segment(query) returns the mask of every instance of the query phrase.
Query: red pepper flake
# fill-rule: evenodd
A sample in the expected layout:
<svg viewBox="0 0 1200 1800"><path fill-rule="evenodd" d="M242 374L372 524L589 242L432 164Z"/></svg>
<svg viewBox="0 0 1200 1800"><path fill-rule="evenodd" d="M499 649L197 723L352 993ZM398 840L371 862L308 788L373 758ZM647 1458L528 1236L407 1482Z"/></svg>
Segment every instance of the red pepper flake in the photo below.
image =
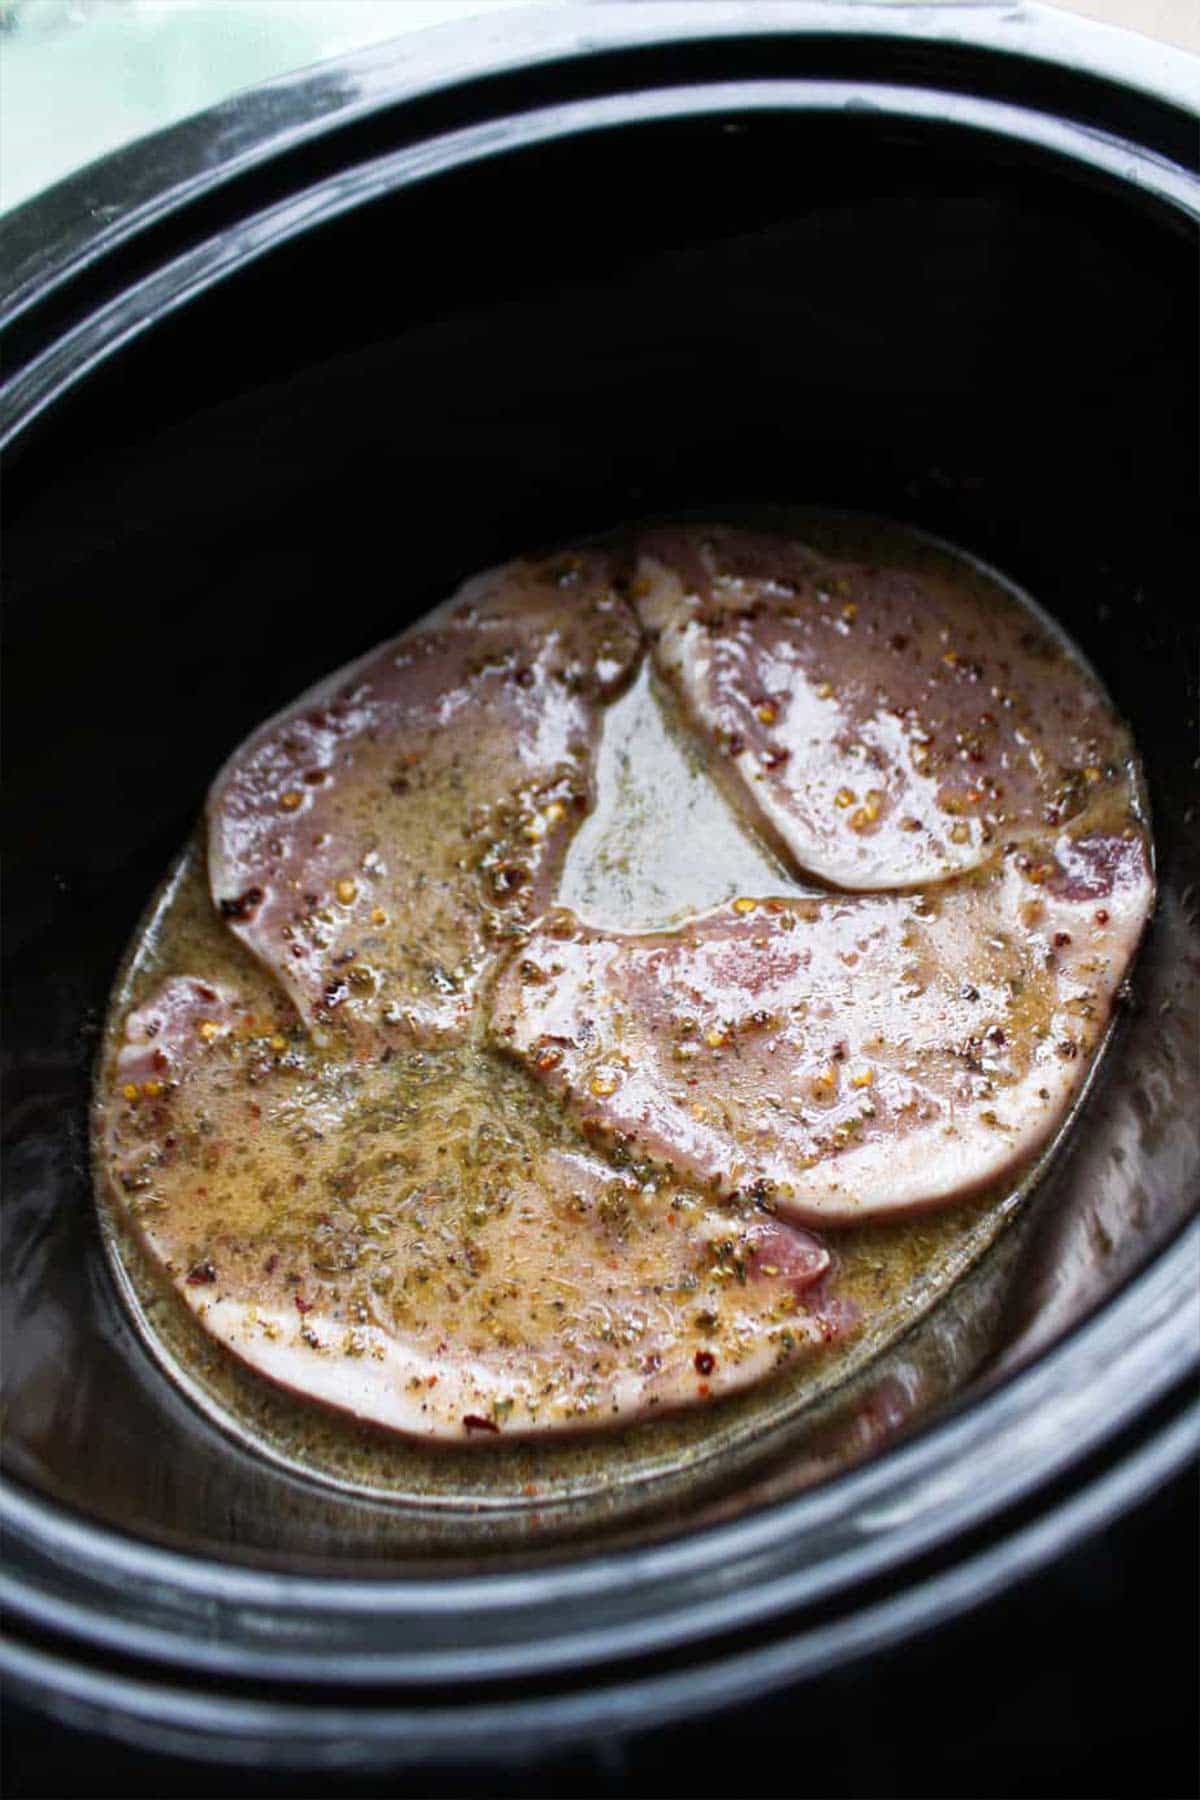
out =
<svg viewBox="0 0 1200 1800"><path fill-rule="evenodd" d="M264 899L263 888L253 885L236 898L222 898L219 903L219 910L224 919L235 921L243 921L251 919Z"/></svg>
<svg viewBox="0 0 1200 1800"><path fill-rule="evenodd" d="M1062 948L1068 946L1072 940L1068 932L1059 930L1053 934L1053 943L1056 948Z"/></svg>
<svg viewBox="0 0 1200 1800"><path fill-rule="evenodd" d="M310 1312L313 1308L315 1303L307 1300L298 1293L294 1296L294 1302L297 1310L302 1316Z"/></svg>
<svg viewBox="0 0 1200 1800"><path fill-rule="evenodd" d="M507 864L495 868L491 875L491 889L496 898L503 898L518 891L529 883L531 872L521 864Z"/></svg>
<svg viewBox="0 0 1200 1800"><path fill-rule="evenodd" d="M274 1274L280 1260L278 1252L273 1252L267 1259L264 1265L264 1273L269 1276Z"/></svg>
<svg viewBox="0 0 1200 1800"><path fill-rule="evenodd" d="M207 1285L215 1282L217 1278L217 1272L212 1262L207 1259L197 1263L189 1270L186 1279L188 1285L196 1286Z"/></svg>
<svg viewBox="0 0 1200 1800"><path fill-rule="evenodd" d="M698 1350L694 1357L694 1365L698 1374L708 1378L716 1368L716 1358L709 1350Z"/></svg>
<svg viewBox="0 0 1200 1800"><path fill-rule="evenodd" d="M463 1415L462 1423L466 1431L483 1431L495 1434L499 1433L499 1426L493 1421L482 1416L474 1414Z"/></svg>
<svg viewBox="0 0 1200 1800"><path fill-rule="evenodd" d="M1110 914L1106 909L1100 908L1095 913L1094 917L1097 924L1101 925L1105 925L1109 922Z"/></svg>

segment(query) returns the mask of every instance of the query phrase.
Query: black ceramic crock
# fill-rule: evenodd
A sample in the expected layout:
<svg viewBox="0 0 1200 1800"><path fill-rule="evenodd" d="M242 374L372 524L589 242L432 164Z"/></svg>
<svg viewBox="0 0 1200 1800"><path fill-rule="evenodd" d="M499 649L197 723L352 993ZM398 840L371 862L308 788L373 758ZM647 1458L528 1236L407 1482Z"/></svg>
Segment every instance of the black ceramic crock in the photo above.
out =
<svg viewBox="0 0 1200 1800"><path fill-rule="evenodd" d="M4 225L6 634L5 1590L10 1690L55 1716L158 1747L314 1769L489 1753L678 1718L862 1657L995 1591L1116 1515L1195 1454L1198 1242L1196 693L1197 291L1196 61L1037 7L710 5L540 7L389 46L257 90L93 166L15 213ZM415 617L466 572L523 548L664 511L797 501L875 510L931 529L998 566L1033 592L1082 644L1133 727L1147 766L1161 895L1111 1049L1070 1142L1015 1231L808 1447L777 1443L727 1483L673 1487L660 1505L501 1549L405 1546L376 1509L259 1463L176 1395L126 1320L99 1248L87 1173L86 1111L97 1026L123 945L230 744L309 681Z"/></svg>

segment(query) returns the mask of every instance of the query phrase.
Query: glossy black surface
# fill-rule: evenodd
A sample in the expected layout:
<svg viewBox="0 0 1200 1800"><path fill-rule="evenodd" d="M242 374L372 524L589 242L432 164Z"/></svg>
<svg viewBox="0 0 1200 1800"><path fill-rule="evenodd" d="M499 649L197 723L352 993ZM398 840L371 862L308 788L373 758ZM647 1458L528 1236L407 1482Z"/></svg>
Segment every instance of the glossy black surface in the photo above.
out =
<svg viewBox="0 0 1200 1800"><path fill-rule="evenodd" d="M724 1800L748 1790L766 1800L790 1800L797 1794L905 1796L915 1800L1004 1800L1031 1787L1062 1800L1189 1795L1197 1788L1196 1700L1200 1638L1195 1630L1199 1486L1190 1471L1046 1570L965 1615L876 1659L818 1676L798 1695L791 1689L707 1717L621 1739L583 1735L567 1749L495 1757L484 1743L463 1747L445 1766L390 1777L345 1770L319 1778L326 1800L377 1800L381 1794L420 1794L424 1800L478 1800L485 1795L551 1800L650 1795L688 1800ZM61 1728L49 1733L39 1716L12 1704L7 1710L6 1774L13 1798L57 1800L66 1793L97 1800L210 1799L217 1792L306 1800L316 1791L312 1772L235 1768L137 1753L93 1735ZM1154 1647L1147 1657L1129 1654L1134 1643Z"/></svg>
<svg viewBox="0 0 1200 1800"><path fill-rule="evenodd" d="M1195 112L1200 93L1196 61L1138 36L1105 29L1040 5L976 4L967 13L956 0L931 0L902 9L865 0L777 0L751 7L737 0L655 0L604 0L603 11L583 0L563 0L551 11L505 13L391 42L262 85L92 164L0 222L7 290L0 298L0 321L31 313L30 330L12 340L24 347L128 285L131 277L226 225L352 164L484 119L505 121L561 101L730 80L798 79L892 84L898 90L969 94L1037 109L1049 120L1071 120L1185 167L1196 168Z"/></svg>
<svg viewBox="0 0 1200 1800"><path fill-rule="evenodd" d="M233 1731L264 1756L324 1757L337 1738L333 1690L372 1671L405 1689L351 1693L368 1755L395 1759L414 1735L440 1756L464 1727L502 1731L490 1684L519 1682L529 1712L506 1708L508 1736L673 1715L880 1647L1041 1562L1176 1467L1196 1441L1188 1415L1195 1253L1178 1237L1116 1301L1110 1297L1177 1232L1197 1195L1195 722L1196 234L1186 174L1160 159L1177 109L1130 100L1123 123L1155 144L1101 142L1046 113L923 93L922 71L995 90L1016 78L976 46L966 68L924 46L901 99L874 84L880 45L872 41L855 91L763 84L763 46L721 46L722 87L675 85L666 100L626 92L619 62L590 67L598 97L362 166L345 140L346 166L300 198L277 167L273 213L244 215L264 194L233 187L209 203L206 240L177 218L165 268L152 240L25 313L9 400L17 436L7 465L6 1378L18 1685L83 1710L116 1706L136 1742L173 1730L205 1754ZM814 1470L779 1445L740 1492L675 1501L650 1524L658 1548L525 1561L523 1581L499 1585L477 1557L454 1601L388 1521L235 1451L174 1394L126 1325L98 1253L86 1167L85 1110L94 1033L124 941L228 746L305 683L414 617L465 572L521 548L667 509L799 498L883 511L935 530L1015 576L1077 637L1131 722L1146 762L1159 856L1160 907L1104 1077L986 1312L987 1344L946 1318L912 1355L932 1403L991 1361L954 1416L887 1457L806 1494ZM998 1379L1105 1301L1104 1310L1021 1376ZM835 55L820 33L787 47L792 73ZM849 1467L870 1440L835 1442L827 1468ZM188 1670L199 1662L217 1685L199 1706ZM1073 88L1044 71L1036 102Z"/></svg>

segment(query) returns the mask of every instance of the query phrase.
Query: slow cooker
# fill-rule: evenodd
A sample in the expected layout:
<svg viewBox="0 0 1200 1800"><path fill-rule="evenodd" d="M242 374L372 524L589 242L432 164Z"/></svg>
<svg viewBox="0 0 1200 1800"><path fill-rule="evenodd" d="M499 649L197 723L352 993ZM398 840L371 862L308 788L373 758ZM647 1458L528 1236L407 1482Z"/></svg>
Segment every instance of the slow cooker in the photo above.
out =
<svg viewBox="0 0 1200 1800"><path fill-rule="evenodd" d="M1179 1471L1197 1452L1200 874L1197 778L1197 61L1037 6L681 4L533 8L383 46L257 89L85 169L5 221L6 689L4 1388L5 1665L11 1694L53 1717L145 1747L313 1771L492 1757L694 1717L878 1654L1046 1564ZM901 1342L797 1428L769 1434L734 1458L514 1523L392 1506L282 1468L226 1434L175 1385L131 1322L102 1253L87 1165L87 1108L99 1023L124 944L229 746L310 681L415 618L466 573L520 550L655 513L799 501L882 512L942 536L1016 578L1075 636L1131 724L1147 769L1160 895L1110 1049L1066 1148L997 1244Z"/></svg>

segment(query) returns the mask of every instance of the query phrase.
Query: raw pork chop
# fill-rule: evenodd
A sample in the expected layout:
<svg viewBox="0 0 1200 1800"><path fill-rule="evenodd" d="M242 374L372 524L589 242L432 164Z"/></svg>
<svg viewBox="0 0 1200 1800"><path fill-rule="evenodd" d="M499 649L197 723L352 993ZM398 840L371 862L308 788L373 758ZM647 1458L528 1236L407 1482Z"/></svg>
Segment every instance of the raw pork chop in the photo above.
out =
<svg viewBox="0 0 1200 1800"><path fill-rule="evenodd" d="M660 670L678 694L687 718L711 739L727 789L779 849L803 870L844 889L875 890L925 884L980 866L1003 844L1060 829L1127 782L1129 743L1093 677L1032 612L991 583L967 590L962 579L827 560L790 540L728 530L663 530L642 538L633 591Z"/></svg>
<svg viewBox="0 0 1200 1800"><path fill-rule="evenodd" d="M1015 850L994 869L922 895L736 901L675 931L633 936L588 928L567 912L551 915L504 969L494 989L491 1034L568 1104L588 1136L723 1195L757 1195L798 1221L844 1223L958 1198L1026 1163L1064 1118L1096 1049L1150 906L1152 884L1142 837L1131 834L1062 839L1038 860Z"/></svg>
<svg viewBox="0 0 1200 1800"><path fill-rule="evenodd" d="M479 1069L477 1052L407 1048L373 1062L319 1055L284 1000L248 1002L229 986L176 977L130 1015L97 1121L98 1152L113 1193L157 1265L211 1334L257 1371L306 1396L405 1434L467 1441L626 1422L738 1389L836 1337L842 1316L820 1284L831 1258L818 1242L750 1202L732 1206L603 1164L555 1127L554 1112L514 1068Z"/></svg>
<svg viewBox="0 0 1200 1800"><path fill-rule="evenodd" d="M307 1023L321 1030L342 1024L360 1044L405 1033L421 1040L450 1040L466 1031L480 969L509 932L541 911L555 886L569 839L591 802L592 766L604 703L631 674L641 650L636 622L611 587L609 558L591 550L536 564L521 562L468 584L448 614L383 646L318 686L246 741L219 775L208 798L209 868L212 897L235 933L283 984Z"/></svg>

